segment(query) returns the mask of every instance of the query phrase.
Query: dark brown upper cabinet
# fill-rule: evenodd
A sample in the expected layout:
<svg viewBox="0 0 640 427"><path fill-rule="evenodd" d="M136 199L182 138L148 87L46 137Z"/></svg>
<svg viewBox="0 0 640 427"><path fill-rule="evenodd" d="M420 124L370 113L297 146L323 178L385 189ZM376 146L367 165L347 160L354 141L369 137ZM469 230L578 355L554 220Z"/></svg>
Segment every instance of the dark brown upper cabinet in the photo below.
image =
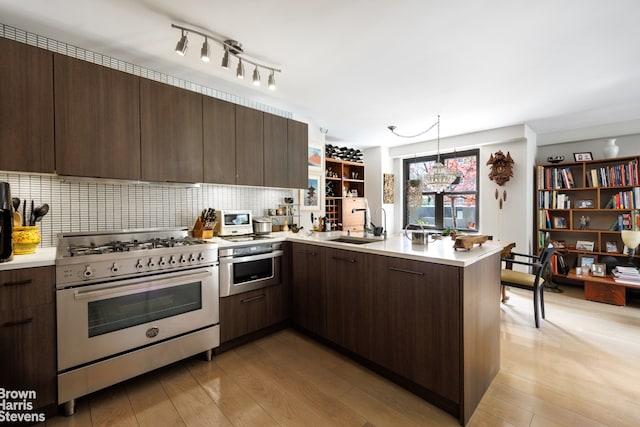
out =
<svg viewBox="0 0 640 427"><path fill-rule="evenodd" d="M264 186L264 157L263 134L263 112L243 106L237 105L236 108L236 183L239 185Z"/></svg>
<svg viewBox="0 0 640 427"><path fill-rule="evenodd" d="M143 180L177 182L203 182L203 148L202 95L198 93L150 80L140 79L141 151L141 174Z"/></svg>
<svg viewBox="0 0 640 427"><path fill-rule="evenodd" d="M236 152L235 148L236 140L236 121L235 104L211 97L203 96L203 141L204 163L204 182L220 184L236 184Z"/></svg>
<svg viewBox="0 0 640 427"><path fill-rule="evenodd" d="M0 120L0 139L2 146L2 155L0 155L0 170L52 173L55 171L54 158L54 123L53 102L52 53L48 51L0 37Z"/></svg>
<svg viewBox="0 0 640 427"><path fill-rule="evenodd" d="M56 54L54 58L55 129L56 142L55 147L57 174L135 180L140 180L140 78L136 76L84 61Z"/></svg>
<svg viewBox="0 0 640 427"><path fill-rule="evenodd" d="M288 187L302 189L307 187L308 183L308 124L289 119L287 121L288 129L287 133L288 143Z"/></svg>
<svg viewBox="0 0 640 427"><path fill-rule="evenodd" d="M270 187L275 187L284 188L289 187L288 176L288 154L287 131L287 119L282 117L264 113L264 176L264 185Z"/></svg>

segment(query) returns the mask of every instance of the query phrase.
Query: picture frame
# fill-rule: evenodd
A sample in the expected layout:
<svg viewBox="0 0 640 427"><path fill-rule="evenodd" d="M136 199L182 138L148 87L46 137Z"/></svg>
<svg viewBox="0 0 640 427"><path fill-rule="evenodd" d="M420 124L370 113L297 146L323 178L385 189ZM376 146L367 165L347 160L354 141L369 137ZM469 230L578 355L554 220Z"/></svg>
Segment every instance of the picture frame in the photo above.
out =
<svg viewBox="0 0 640 427"><path fill-rule="evenodd" d="M321 174L317 173L310 173L308 175L308 181L307 188L299 190L300 210L303 211L313 211L320 210L322 178Z"/></svg>
<svg viewBox="0 0 640 427"><path fill-rule="evenodd" d="M592 199L580 199L576 201L576 208L579 209L589 209L594 207Z"/></svg>
<svg viewBox="0 0 640 427"><path fill-rule="evenodd" d="M323 148L310 145L308 147L308 167L311 168L320 169L322 166L322 154Z"/></svg>
<svg viewBox="0 0 640 427"><path fill-rule="evenodd" d="M606 241L605 244L606 252L609 253L619 253L617 242L613 241Z"/></svg>
<svg viewBox="0 0 640 427"><path fill-rule="evenodd" d="M606 264L600 263L593 263L591 267L591 271L593 276L605 277L606 273Z"/></svg>
<svg viewBox="0 0 640 427"><path fill-rule="evenodd" d="M587 251L593 251L594 247L594 242L592 241L587 241L579 240L577 241L576 242L576 250Z"/></svg>
<svg viewBox="0 0 640 427"><path fill-rule="evenodd" d="M576 153L573 153L574 159L576 161L589 161L593 160L592 153L590 152L580 152Z"/></svg>
<svg viewBox="0 0 640 427"><path fill-rule="evenodd" d="M566 249L566 244L564 240L554 240L550 242L553 248L558 249Z"/></svg>
<svg viewBox="0 0 640 427"><path fill-rule="evenodd" d="M584 269L588 269L592 267L590 266L596 263L597 263L597 256L595 255L578 254L577 262L577 266L582 268Z"/></svg>
<svg viewBox="0 0 640 427"><path fill-rule="evenodd" d="M553 228L560 229L566 229L567 227L566 219L564 217L558 216L554 216L553 219Z"/></svg>

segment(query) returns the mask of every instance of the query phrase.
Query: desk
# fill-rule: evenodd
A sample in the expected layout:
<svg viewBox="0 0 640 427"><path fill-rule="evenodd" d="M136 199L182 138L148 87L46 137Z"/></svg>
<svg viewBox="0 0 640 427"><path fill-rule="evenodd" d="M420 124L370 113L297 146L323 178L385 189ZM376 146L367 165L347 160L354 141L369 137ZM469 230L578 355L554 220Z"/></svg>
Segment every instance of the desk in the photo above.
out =
<svg viewBox="0 0 640 427"><path fill-rule="evenodd" d="M579 275L575 274L575 269L571 269L565 278L572 280L584 282L584 295L586 300L594 301L622 306L626 306L626 287L637 288L639 287L631 284L618 283L609 275L603 277L595 276L588 274L584 274Z"/></svg>

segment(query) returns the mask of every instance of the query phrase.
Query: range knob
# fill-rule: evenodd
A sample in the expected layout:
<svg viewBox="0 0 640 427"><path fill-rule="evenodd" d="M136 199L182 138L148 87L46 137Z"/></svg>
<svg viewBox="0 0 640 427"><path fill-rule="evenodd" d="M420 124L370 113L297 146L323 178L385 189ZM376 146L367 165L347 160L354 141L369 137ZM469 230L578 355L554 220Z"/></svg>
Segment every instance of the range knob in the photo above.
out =
<svg viewBox="0 0 640 427"><path fill-rule="evenodd" d="M169 263L172 265L176 265L178 261L177 260L175 257L176 256L171 256Z"/></svg>
<svg viewBox="0 0 640 427"><path fill-rule="evenodd" d="M201 252L198 257L198 261L202 261L201 262L205 260L205 258L203 254Z"/></svg>
<svg viewBox="0 0 640 427"><path fill-rule="evenodd" d="M90 278L93 274L93 269L92 271L91 266L88 265L86 266L85 267L85 271L84 269L83 276L86 278Z"/></svg>
<svg viewBox="0 0 640 427"><path fill-rule="evenodd" d="M134 267L138 270L142 270L144 267L141 260L138 260L136 266Z"/></svg>
<svg viewBox="0 0 640 427"><path fill-rule="evenodd" d="M189 258L189 262L194 263L192 262L196 262L196 259L195 254L191 254Z"/></svg>
<svg viewBox="0 0 640 427"><path fill-rule="evenodd" d="M152 258L150 258L148 263L148 267L151 268L155 268L157 264L156 263Z"/></svg>
<svg viewBox="0 0 640 427"><path fill-rule="evenodd" d="M187 259L183 254L180 258L180 262L181 264L185 264L189 261Z"/></svg>
<svg viewBox="0 0 640 427"><path fill-rule="evenodd" d="M117 273L119 270L119 266L115 263L113 263L113 264L110 270L111 270L112 273Z"/></svg>
<svg viewBox="0 0 640 427"><path fill-rule="evenodd" d="M160 267L165 267L167 264L166 258L162 257L159 262Z"/></svg>

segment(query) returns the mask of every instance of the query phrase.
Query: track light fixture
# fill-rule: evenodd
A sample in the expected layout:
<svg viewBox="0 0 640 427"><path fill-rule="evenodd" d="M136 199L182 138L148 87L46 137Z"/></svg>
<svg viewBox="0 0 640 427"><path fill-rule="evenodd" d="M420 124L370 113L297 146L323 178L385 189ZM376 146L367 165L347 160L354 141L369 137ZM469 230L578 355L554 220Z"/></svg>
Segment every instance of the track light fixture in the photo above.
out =
<svg viewBox="0 0 640 427"><path fill-rule="evenodd" d="M185 55L188 48L188 43L187 34L185 30L183 29L181 33L181 37L178 42L175 49L176 53L182 56L184 56Z"/></svg>
<svg viewBox="0 0 640 427"><path fill-rule="evenodd" d="M237 41L229 39L225 40L220 39L204 32L181 26L175 24L171 24L172 28L180 29L181 33L181 37L176 46L175 52L184 57L188 47L187 33L192 33L197 34L205 38L201 50L201 59L206 62L210 62L211 54L209 40L213 40L223 46L224 52L221 64L222 68L229 69L229 57L232 56L238 59L238 65L236 71L236 76L240 79L244 79L244 62L254 66L252 78L252 83L257 86L261 85L259 68L269 71L268 83L268 87L271 91L276 89L275 76L275 72L281 72L281 69L260 63L246 55L243 50L242 44Z"/></svg>

